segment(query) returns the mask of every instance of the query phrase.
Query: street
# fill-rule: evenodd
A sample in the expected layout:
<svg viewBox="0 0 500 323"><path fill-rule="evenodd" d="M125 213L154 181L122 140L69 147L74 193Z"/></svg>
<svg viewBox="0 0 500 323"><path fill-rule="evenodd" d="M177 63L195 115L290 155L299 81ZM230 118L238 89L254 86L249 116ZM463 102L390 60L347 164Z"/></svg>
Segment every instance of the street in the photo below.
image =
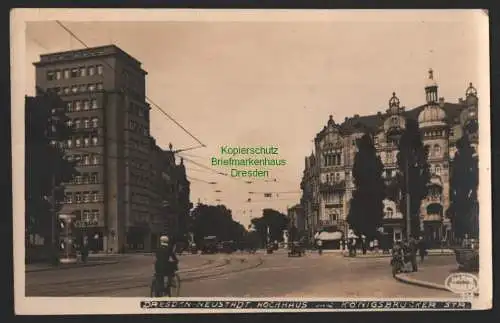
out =
<svg viewBox="0 0 500 323"><path fill-rule="evenodd" d="M353 297L372 298L394 298L399 297L422 298L450 298L455 296L448 292L413 286L396 281L392 276L389 264L390 258L347 258L338 253L319 254L310 252L303 257L289 257L282 251L269 255L261 251L253 255L243 253L208 255L180 255L179 273L181 280L180 297L308 297L349 298ZM125 255L119 263L92 267L26 273L26 296L46 296L133 297L149 297L149 287L153 273L153 258L150 254ZM426 259L426 264L442 265L455 262L453 256L437 256Z"/></svg>

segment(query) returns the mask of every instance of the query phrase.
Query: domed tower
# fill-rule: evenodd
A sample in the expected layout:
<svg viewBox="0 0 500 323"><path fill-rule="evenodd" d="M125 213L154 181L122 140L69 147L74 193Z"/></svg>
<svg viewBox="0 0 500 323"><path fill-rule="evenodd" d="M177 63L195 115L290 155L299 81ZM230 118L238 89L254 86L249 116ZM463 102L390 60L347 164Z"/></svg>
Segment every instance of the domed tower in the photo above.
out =
<svg viewBox="0 0 500 323"><path fill-rule="evenodd" d="M460 118L461 127L462 125L464 135L468 135L471 143L477 154L478 136L478 100L477 91L473 84L469 82L469 86L466 91L466 97L465 101L466 107L461 113Z"/></svg>
<svg viewBox="0 0 500 323"><path fill-rule="evenodd" d="M443 223L446 222L444 218L444 211L449 204L448 147L448 136L449 128L445 111L443 110L444 104L444 99L438 99L438 85L434 78L434 74L431 68L427 81L425 89L426 97L426 104L424 108L420 113L418 117L418 121L422 136L424 145L428 153L428 160L430 168L431 177L428 196L422 201L421 212L421 228L428 239L436 242L440 241L443 235Z"/></svg>

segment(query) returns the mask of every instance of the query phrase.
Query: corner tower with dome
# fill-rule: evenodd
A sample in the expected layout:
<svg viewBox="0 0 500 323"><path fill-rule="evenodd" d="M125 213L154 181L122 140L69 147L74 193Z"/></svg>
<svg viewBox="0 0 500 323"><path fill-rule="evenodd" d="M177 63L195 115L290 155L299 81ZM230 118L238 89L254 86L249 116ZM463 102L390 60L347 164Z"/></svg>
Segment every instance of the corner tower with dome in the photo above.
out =
<svg viewBox="0 0 500 323"><path fill-rule="evenodd" d="M394 240L402 237L404 225L404 210L399 209L399 192L392 190L398 170L396 160L398 149L398 142L405 128L406 120L410 118L418 121L424 145L429 151L428 157L431 175L428 195L422 202L420 210L421 230L429 241L439 244L442 239L453 240L450 221L445 215L450 203L450 166L456 150L455 145L458 139L465 135L469 136L472 145L477 151L478 139L478 94L471 82L465 92L465 100L461 98L455 103L446 102L444 98L440 97L434 71L430 69L427 74L425 89L425 104L408 110L402 105L395 92L389 97L388 106L385 111L372 115L362 116L356 115L345 119L340 123L336 123L333 116L329 116L325 126L315 137L315 150L307 157L301 185L303 192L301 203L304 208L307 229L311 237L318 232L328 229L340 231L347 235L349 228L346 220L354 187L352 173L357 141L365 132L372 133L377 152L384 166L383 176L388 188L383 210L385 215L382 226L379 230Z"/></svg>

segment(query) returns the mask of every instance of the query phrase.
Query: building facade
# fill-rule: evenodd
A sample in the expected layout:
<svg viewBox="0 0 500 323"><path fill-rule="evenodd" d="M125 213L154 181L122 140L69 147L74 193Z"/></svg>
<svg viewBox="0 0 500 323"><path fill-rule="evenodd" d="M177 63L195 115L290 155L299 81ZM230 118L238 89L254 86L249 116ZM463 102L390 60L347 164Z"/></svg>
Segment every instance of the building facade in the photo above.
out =
<svg viewBox="0 0 500 323"><path fill-rule="evenodd" d="M287 209L287 215L290 220L290 225L294 227L299 231L297 232L304 232L306 229L306 221L304 213L303 207L301 204L297 204Z"/></svg>
<svg viewBox="0 0 500 323"><path fill-rule="evenodd" d="M73 128L73 137L59 144L65 149L67 159L79 161L77 170L82 174L65 185L65 202L60 213L76 214L77 219L76 224L82 235L88 237L91 248L112 253L138 249L142 250L150 248L151 237L151 218L160 211L152 212L154 196L152 190L154 178L154 168L151 159L151 138L149 133L150 123L149 114L150 108L145 99L145 78L147 74L141 67L141 63L114 45L42 55L39 62L34 63L36 70L36 84L38 91L57 93L65 103L69 126Z"/></svg>
<svg viewBox="0 0 500 323"><path fill-rule="evenodd" d="M327 123L315 138L315 148L313 153L305 159L305 167L301 184L303 193L301 201L306 217L306 221L309 233L313 234L328 227L334 227L347 234L349 227L346 220L354 187L352 170L357 149L357 140L367 132L373 134L374 144L384 166L383 176L388 187L398 172L396 158L398 151L397 139L404 130L407 117L418 121L424 145L429 150L428 161L430 165L431 178L428 196L422 202L420 210L421 229L430 241L439 241L443 239L451 239L451 222L445 215L450 203L450 164L456 151L455 142L464 135L468 136L476 152L478 143L477 127L478 117L478 99L476 90L471 83L466 91L466 100L459 99L457 103L447 103L443 98L438 96L438 85L434 78L433 71L430 69L425 90L425 104L410 110L401 105L394 92L388 103L388 108L384 113L380 112L375 115L363 116L356 115L337 125L331 115ZM400 238L404 227L404 210L400 210L395 196L388 196L384 202L384 220L381 230L395 239Z"/></svg>

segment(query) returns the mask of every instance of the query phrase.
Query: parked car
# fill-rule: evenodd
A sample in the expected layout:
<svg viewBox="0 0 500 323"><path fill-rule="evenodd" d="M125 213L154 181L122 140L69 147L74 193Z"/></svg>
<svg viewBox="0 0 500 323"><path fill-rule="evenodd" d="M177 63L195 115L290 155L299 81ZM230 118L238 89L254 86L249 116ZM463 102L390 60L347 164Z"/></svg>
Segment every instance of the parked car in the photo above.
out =
<svg viewBox="0 0 500 323"><path fill-rule="evenodd" d="M202 254L213 254L217 253L218 249L218 244L217 237L215 236L208 236L203 239L203 242L201 250Z"/></svg>

